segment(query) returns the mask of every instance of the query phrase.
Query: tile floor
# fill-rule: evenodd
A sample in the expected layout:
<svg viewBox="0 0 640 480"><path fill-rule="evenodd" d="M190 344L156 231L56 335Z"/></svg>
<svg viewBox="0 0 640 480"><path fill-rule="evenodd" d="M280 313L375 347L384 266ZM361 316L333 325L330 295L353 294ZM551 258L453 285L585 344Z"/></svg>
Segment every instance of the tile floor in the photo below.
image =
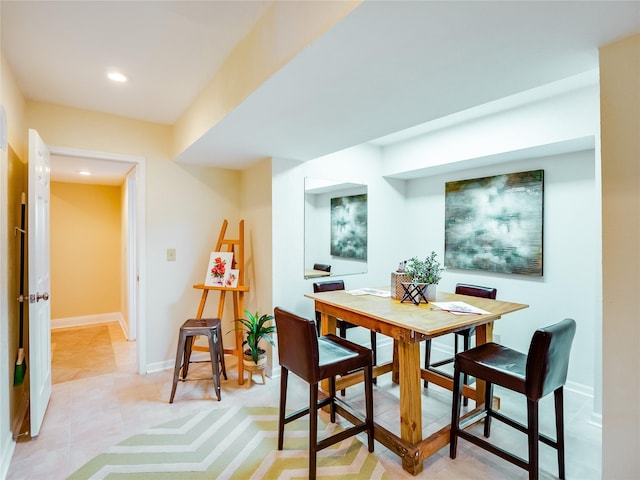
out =
<svg viewBox="0 0 640 480"><path fill-rule="evenodd" d="M234 357L226 356L229 380L222 382L222 401L217 403L210 381L179 382L174 404L168 404L172 375L170 370L141 376L135 373L135 344L126 341L117 323L57 330L52 332L53 391L40 436L31 440L21 439L17 445L8 472L8 480L63 479L96 455L129 436L174 418L185 416L203 408L221 408L233 404L278 406L279 384L278 379L267 379L266 386L254 382L250 388L237 385ZM460 439L457 460L450 460L446 447L427 460L420 475L413 477L402 470L400 459L377 442L376 453L392 478L464 479L527 479L526 472ZM601 479L601 429L590 424L591 400L567 391L565 397L566 459L567 479ZM451 400L449 392L436 386L423 390L423 424L425 436L449 420ZM397 406L400 391L385 374L374 388L376 420L396 432L399 423ZM495 421L492 434L492 440L526 456L526 438L518 432L513 432ZM496 389L496 394L502 397L503 411L523 421L526 417L526 405L522 397ZM557 467L554 450L541 444L541 479L557 478ZM307 400L306 385L291 376L288 407L297 408ZM551 396L541 404L541 431L554 435L553 401ZM378 337L378 356L383 360L391 356L391 342ZM363 391L357 386L347 389L347 398L357 406ZM190 368L190 378L201 370L204 377L208 372L206 363ZM362 338L365 343L369 332L363 332ZM355 328L349 334L359 336Z"/></svg>

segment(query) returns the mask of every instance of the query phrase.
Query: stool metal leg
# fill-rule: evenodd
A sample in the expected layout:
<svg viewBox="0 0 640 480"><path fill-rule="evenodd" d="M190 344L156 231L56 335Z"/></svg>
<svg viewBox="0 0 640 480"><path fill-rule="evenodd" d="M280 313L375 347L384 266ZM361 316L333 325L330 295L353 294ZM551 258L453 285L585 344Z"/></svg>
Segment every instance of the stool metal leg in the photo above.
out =
<svg viewBox="0 0 640 480"><path fill-rule="evenodd" d="M216 343L218 347L219 356L222 369L223 376L225 380L228 380L227 376L224 352L223 340L222 336L219 331L221 327L216 329L213 333L215 340L216 338Z"/></svg>
<svg viewBox="0 0 640 480"><path fill-rule="evenodd" d="M220 378L219 355L217 344L214 340L213 335L209 335L208 338L212 366L213 380L217 398L219 402L221 399Z"/></svg>
<svg viewBox="0 0 640 480"><path fill-rule="evenodd" d="M185 355L182 371L182 378L183 380L187 378L190 360L194 341L197 336L191 335L186 335L185 345L184 350L184 357Z"/></svg>
<svg viewBox="0 0 640 480"><path fill-rule="evenodd" d="M177 348L176 358L173 377L172 388L169 403L173 403L177 385L179 374L183 364L185 352L185 336L181 330L179 337Z"/></svg>

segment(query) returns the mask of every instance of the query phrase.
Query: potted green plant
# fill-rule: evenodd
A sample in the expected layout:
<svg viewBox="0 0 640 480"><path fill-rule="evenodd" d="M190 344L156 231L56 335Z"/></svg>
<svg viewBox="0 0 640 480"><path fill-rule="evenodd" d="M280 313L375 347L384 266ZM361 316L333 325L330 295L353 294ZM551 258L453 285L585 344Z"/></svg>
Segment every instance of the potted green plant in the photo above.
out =
<svg viewBox="0 0 640 480"><path fill-rule="evenodd" d="M436 252L432 250L431 255L422 260L414 256L406 262L405 271L412 283L417 284L424 284L425 288L419 291L426 292L427 300L435 300L436 286L441 279L441 275L444 270L437 258Z"/></svg>
<svg viewBox="0 0 640 480"><path fill-rule="evenodd" d="M276 330L275 325L269 324L275 317L266 314L260 315L257 311L255 314L245 310L246 318L236 319L237 328L243 328L245 337L241 347L247 346L243 353L246 361L251 362L256 365L264 364L266 360L265 350L260 347L260 344L263 339L272 345L275 345L272 335Z"/></svg>

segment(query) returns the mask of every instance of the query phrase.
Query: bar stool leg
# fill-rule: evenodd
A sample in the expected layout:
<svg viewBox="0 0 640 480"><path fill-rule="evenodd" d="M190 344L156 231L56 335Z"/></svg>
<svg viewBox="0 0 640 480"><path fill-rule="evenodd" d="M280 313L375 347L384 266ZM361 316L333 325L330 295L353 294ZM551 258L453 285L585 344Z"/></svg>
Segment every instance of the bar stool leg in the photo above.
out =
<svg viewBox="0 0 640 480"><path fill-rule="evenodd" d="M283 450L284 433L286 410L286 399L288 379L288 369L284 367L281 367L280 397L279 413L278 432L278 450Z"/></svg>
<svg viewBox="0 0 640 480"><path fill-rule="evenodd" d="M224 379L227 380L227 376L225 360L224 353L223 339L221 334L219 334L221 326L214 330L213 334L217 345L218 345L218 351Z"/></svg>
<svg viewBox="0 0 640 480"><path fill-rule="evenodd" d="M185 355L182 371L182 380L186 379L187 377L193 345L196 336L188 334L186 331L185 333L186 340L185 338L184 357Z"/></svg>
<svg viewBox="0 0 640 480"><path fill-rule="evenodd" d="M183 364L185 353L185 336L183 331L181 330L178 341L176 357L173 376L172 389L170 397L169 403L173 403L177 385L179 374Z"/></svg>
<svg viewBox="0 0 640 480"><path fill-rule="evenodd" d="M457 446L461 407L461 401L462 379L460 370L454 367L453 390L453 397L452 414L450 436L450 458L455 460L457 453Z"/></svg>
<svg viewBox="0 0 640 480"><path fill-rule="evenodd" d="M212 331L208 338L212 368L214 387L216 394L217 400L220 401L221 399L220 376L219 353L217 348L217 344L214 340Z"/></svg>
<svg viewBox="0 0 640 480"><path fill-rule="evenodd" d="M554 393L556 416L556 437L558 460L559 479L565 479L565 458L564 437L563 392L563 387L559 387Z"/></svg>

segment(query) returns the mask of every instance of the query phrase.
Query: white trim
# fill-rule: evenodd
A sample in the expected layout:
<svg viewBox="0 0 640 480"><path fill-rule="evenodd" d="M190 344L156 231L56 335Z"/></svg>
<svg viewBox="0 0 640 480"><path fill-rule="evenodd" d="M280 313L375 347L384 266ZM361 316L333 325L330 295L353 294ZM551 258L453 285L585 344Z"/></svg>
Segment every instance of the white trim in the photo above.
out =
<svg viewBox="0 0 640 480"><path fill-rule="evenodd" d="M16 441L13 437L11 431L8 431L6 438L2 443L2 445L6 446L0 454L0 479L6 479L13 454L15 450L16 445Z"/></svg>
<svg viewBox="0 0 640 480"><path fill-rule="evenodd" d="M589 422L592 425L598 427L602 429L602 414L594 412L592 412Z"/></svg>
<svg viewBox="0 0 640 480"><path fill-rule="evenodd" d="M593 399L594 397L594 390L593 386L588 386L590 385L575 382L571 381L567 381L565 385L565 390L569 391L573 393Z"/></svg>
<svg viewBox="0 0 640 480"><path fill-rule="evenodd" d="M160 362L151 363L147 365L147 369L144 373L148 374L155 373L163 371L174 368L174 360L168 360Z"/></svg>
<svg viewBox="0 0 640 480"><path fill-rule="evenodd" d="M127 325L126 333L128 341L135 341L137 332L137 306L139 298L137 276L137 254L136 241L137 233L136 212L137 168L133 168L127 175L125 184L126 194L126 263L126 267Z"/></svg>
<svg viewBox="0 0 640 480"><path fill-rule="evenodd" d="M66 147L48 145L51 154L102 160L106 160L131 163L135 165L136 173L135 203L136 213L136 232L135 245L129 245L129 248L134 248L136 252L137 265L136 269L137 285L136 291L138 296L137 303L137 318L133 322L135 330L137 361L137 369L139 374L145 374L148 370L146 363L146 318L145 285L145 260L146 222L145 218L146 206L145 202L146 190L146 162L145 157L95 151L91 151ZM125 334L129 333L125 329Z"/></svg>
<svg viewBox="0 0 640 480"><path fill-rule="evenodd" d="M90 325L104 323L118 322L124 328L124 318L121 312L113 312L109 313L99 314L71 317L61 318L51 320L51 330L56 329L73 327Z"/></svg>
<svg viewBox="0 0 640 480"><path fill-rule="evenodd" d="M88 150L66 147L62 146L48 145L51 155L88 158L86 159L105 160L127 163L132 163L136 164L144 162L144 157L136 156L114 153Z"/></svg>

